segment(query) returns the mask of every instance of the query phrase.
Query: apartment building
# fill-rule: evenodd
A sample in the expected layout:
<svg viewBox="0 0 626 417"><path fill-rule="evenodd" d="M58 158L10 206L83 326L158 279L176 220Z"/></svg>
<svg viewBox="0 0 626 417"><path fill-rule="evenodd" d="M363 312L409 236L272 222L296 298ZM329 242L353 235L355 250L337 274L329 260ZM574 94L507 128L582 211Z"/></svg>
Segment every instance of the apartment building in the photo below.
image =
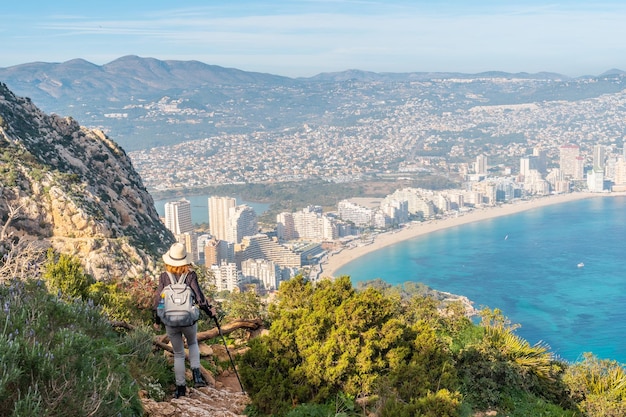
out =
<svg viewBox="0 0 626 417"><path fill-rule="evenodd" d="M193 224L191 218L191 204L186 198L178 201L166 202L165 205L165 226L175 235L191 232L194 230Z"/></svg>
<svg viewBox="0 0 626 417"><path fill-rule="evenodd" d="M286 247L271 239L267 235L259 233L253 236L247 236L243 238L241 244L235 246L235 257L237 265L241 265L242 262L249 259L262 259L274 262L282 268L297 268L301 267L301 262L300 255L292 251Z"/></svg>
<svg viewBox="0 0 626 417"><path fill-rule="evenodd" d="M229 209L226 230L226 240L235 243L240 243L245 236L252 236L258 233L259 229L258 226L257 217L254 209L246 205L240 205Z"/></svg>
<svg viewBox="0 0 626 417"><path fill-rule="evenodd" d="M222 197L212 196L208 198L208 206L209 228L212 236L219 240L228 240L228 232L227 232L229 223L228 221L230 209L235 208L236 206L236 199L231 197Z"/></svg>
<svg viewBox="0 0 626 417"><path fill-rule="evenodd" d="M215 286L217 291L228 291L239 290L242 282L242 276L241 271L239 271L235 263L230 263L224 262L219 265L211 265L211 270Z"/></svg>

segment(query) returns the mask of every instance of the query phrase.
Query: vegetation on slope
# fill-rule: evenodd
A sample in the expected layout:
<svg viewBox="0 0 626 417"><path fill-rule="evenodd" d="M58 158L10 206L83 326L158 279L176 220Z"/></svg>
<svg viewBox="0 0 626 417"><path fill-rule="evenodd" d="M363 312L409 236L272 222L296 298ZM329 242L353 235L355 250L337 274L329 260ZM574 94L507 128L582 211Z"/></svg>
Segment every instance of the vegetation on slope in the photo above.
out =
<svg viewBox="0 0 626 417"><path fill-rule="evenodd" d="M259 298L252 293L237 294L225 303L230 315L267 318L269 333L248 342L248 351L237 359L244 388L253 401L247 412L251 416L358 416L365 412L378 416L473 416L476 411L496 410L500 416L623 416L626 411L626 371L622 364L588 355L579 363L569 364L556 359L545 345L530 345L515 334L515 329L498 310L484 309L480 325L468 319L461 304L442 305L438 299L423 295L420 285L393 287L377 284L354 289L348 276L313 284L299 276L283 284L266 317ZM143 416L138 391L161 401L173 384L171 366L153 344L154 332L147 324L152 281L96 282L81 269L79 259L50 252L38 253L29 246L7 251L4 245L0 273L0 415L13 416L108 415ZM111 326L113 319L133 323L136 330L120 330Z"/></svg>
<svg viewBox="0 0 626 417"><path fill-rule="evenodd" d="M359 292L352 287L349 276L332 281L324 281L314 286L300 277L283 284L277 302L270 306L271 327L268 334L250 342L250 350L240 359L240 373L252 402L250 414L261 416L348 415L407 416L468 416L477 410L495 410L506 416L623 416L626 395L624 368L618 364L590 357L582 363L570 365L555 358L545 345L532 345L515 334L515 329L499 311L486 309L482 313L482 322L477 326L466 317L460 305L452 304L443 307L432 298L391 289L369 287Z"/></svg>
<svg viewBox="0 0 626 417"><path fill-rule="evenodd" d="M67 255L58 255L51 251L44 253L34 245L22 242L10 247L0 245L0 320L0 415L13 417L24 416L143 416L143 411L138 390L144 390L154 398L164 398L164 388L173 382L172 373L164 356L153 351L153 331L142 323L141 305L131 288L133 284L110 283L105 289L84 271L78 259ZM124 311L127 318L138 325L137 330L119 332L111 324L118 311ZM99 302L94 302L92 295L99 295Z"/></svg>

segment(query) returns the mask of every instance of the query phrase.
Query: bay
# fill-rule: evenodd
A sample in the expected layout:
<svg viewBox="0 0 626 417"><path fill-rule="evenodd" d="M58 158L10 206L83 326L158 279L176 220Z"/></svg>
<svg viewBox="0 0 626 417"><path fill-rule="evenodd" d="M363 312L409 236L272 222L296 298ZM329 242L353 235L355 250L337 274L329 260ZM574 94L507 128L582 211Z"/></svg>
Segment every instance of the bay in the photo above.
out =
<svg viewBox="0 0 626 417"><path fill-rule="evenodd" d="M177 197L166 199L156 200L154 201L156 210L160 216L165 216L165 202L178 201L184 198L190 201L191 207L192 223L197 224L208 223L208 198L211 196L205 195L192 195L194 196ZM238 205L245 204L253 208L257 216L268 210L270 204L266 203L250 202L237 197L236 200Z"/></svg>
<svg viewBox="0 0 626 417"><path fill-rule="evenodd" d="M349 275L353 283L379 278L394 285L410 281L423 283L435 289L467 296L478 307L498 308L513 322L522 326L515 332L532 344L542 341L559 357L570 362L580 360L584 352L593 352L597 357L626 362L626 196L592 198L532 209L527 211L442 230L383 248L340 267L335 275Z"/></svg>

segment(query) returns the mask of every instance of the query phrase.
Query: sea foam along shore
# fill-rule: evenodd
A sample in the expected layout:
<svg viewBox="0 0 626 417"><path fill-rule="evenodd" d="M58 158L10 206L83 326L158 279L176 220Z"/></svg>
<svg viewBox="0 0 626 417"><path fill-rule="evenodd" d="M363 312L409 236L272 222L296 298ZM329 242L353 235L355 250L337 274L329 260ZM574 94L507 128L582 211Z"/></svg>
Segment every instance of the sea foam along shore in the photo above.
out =
<svg viewBox="0 0 626 417"><path fill-rule="evenodd" d="M517 213L534 208L594 197L625 196L626 193L606 193L574 192L533 198L529 200L521 200L490 207L475 209L458 215L436 220L408 224L400 230L382 233L375 236L372 243L365 245L345 248L337 253L331 254L321 265L322 272L318 276L333 278L338 270L343 266L367 254L387 246L409 239L443 229L483 220Z"/></svg>

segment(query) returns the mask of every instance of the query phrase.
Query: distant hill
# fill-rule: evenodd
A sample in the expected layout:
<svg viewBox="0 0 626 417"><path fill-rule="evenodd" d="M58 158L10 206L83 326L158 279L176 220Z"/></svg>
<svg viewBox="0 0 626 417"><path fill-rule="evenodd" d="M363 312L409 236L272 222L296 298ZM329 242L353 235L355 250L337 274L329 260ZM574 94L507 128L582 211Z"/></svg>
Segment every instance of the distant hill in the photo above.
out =
<svg viewBox="0 0 626 417"><path fill-rule="evenodd" d="M339 72L327 73L322 73L312 77L301 80L342 82L345 81L366 81L399 82L422 81L446 79L468 79L491 78L518 79L555 80L566 80L571 78L557 73L542 72L533 74L527 73L510 73L495 71L472 74L449 72L421 72L399 73L388 73L390 72L378 73L353 69Z"/></svg>
<svg viewBox="0 0 626 417"><path fill-rule="evenodd" d="M118 101L134 96L145 98L160 95L169 91L186 90L202 87L241 86L287 86L318 82L369 81L385 81L406 82L418 80L425 80L459 78L464 79L489 78L553 80L569 80L570 78L561 74L542 72L533 74L527 73L510 73L495 71L472 74L441 72L378 73L353 69L340 72L324 73L308 78L292 78L264 73L250 72L192 61L160 60L129 55L100 66L81 59L75 59L61 63L32 62L0 69L0 80L6 83L17 94L29 97L36 102L47 104L56 101L85 99ZM611 69L600 76L625 74L622 70Z"/></svg>
<svg viewBox="0 0 626 417"><path fill-rule="evenodd" d="M15 94L29 98L44 111L74 118L86 126L100 129L111 136L126 150L135 150L230 134L280 131L318 125L357 126L364 108L372 107L368 117L375 121L377 107L384 113L393 113L393 106L403 106L407 101L426 100L433 104L432 112L448 112L477 106L526 103L539 101L578 100L620 91L626 87L626 74L620 70L612 69L599 76L591 76L572 79L559 74L543 72L533 74L492 71L475 74L443 72L378 73L354 69L332 73L324 73L308 78L293 78L210 65L196 61L177 61L126 56L100 66L81 59L58 63L35 62L0 69L0 78Z"/></svg>
<svg viewBox="0 0 626 417"><path fill-rule="evenodd" d="M172 89L188 89L208 85L230 85L280 83L289 82L289 78L209 65L196 61L163 61L151 58L142 58L135 56L125 56L101 66L96 65L82 59L76 59L61 63L34 62L0 69L0 78L18 94L24 94L34 100L46 102L52 99L87 97L98 99L120 100L136 95L147 97L159 94Z"/></svg>

